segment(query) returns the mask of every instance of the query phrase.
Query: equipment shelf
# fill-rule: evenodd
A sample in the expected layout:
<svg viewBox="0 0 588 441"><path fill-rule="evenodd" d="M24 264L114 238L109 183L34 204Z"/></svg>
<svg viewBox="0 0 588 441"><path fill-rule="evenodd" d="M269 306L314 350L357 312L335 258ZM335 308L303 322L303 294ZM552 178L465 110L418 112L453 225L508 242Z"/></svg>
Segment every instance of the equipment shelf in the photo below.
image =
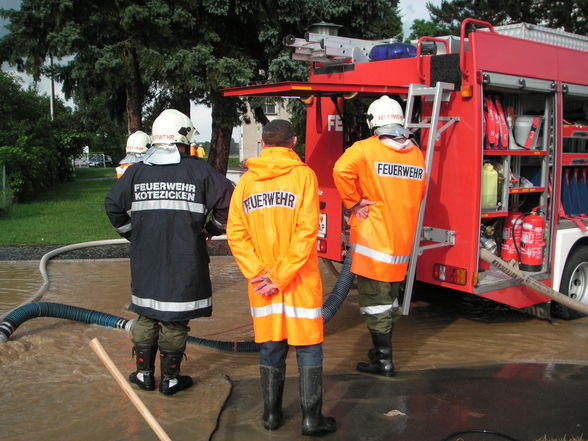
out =
<svg viewBox="0 0 588 441"><path fill-rule="evenodd" d="M484 150L483 153L486 156L546 156L548 152L541 150Z"/></svg>
<svg viewBox="0 0 588 441"><path fill-rule="evenodd" d="M508 212L506 211L491 211L487 212L483 212L480 217L484 219L491 218L506 217L508 214Z"/></svg>
<svg viewBox="0 0 588 441"><path fill-rule="evenodd" d="M549 202L548 184L553 178L553 165L555 157L552 153L555 149L553 128L556 103L550 82L540 81L534 90L515 89L517 78L509 78L514 86L510 89L506 87L496 88L496 81L488 81L483 90L483 104L484 117L491 121L492 103L495 103L495 118L497 109L504 109L502 126L498 121L495 137L501 138L502 149L488 144L491 132L486 133L482 150L482 164L490 162L498 173L497 188L497 205L480 209L480 223L481 245L496 243L494 254L501 256L504 242L507 238L506 224L514 213L520 212L521 218L530 214L535 207L544 206ZM480 277L476 287L476 293L511 287L514 282L482 264L478 268ZM535 135L535 143L530 145L530 149L522 148L515 138L528 139L529 135L524 132L525 128L530 131L531 127L521 123L517 135L515 124L519 117L523 122L531 118L542 118ZM547 240L540 269L533 276L541 278L549 274L550 264L548 258L552 242ZM538 214L544 218L544 229L549 233L553 227L544 214ZM504 119L507 119L508 141L504 148ZM495 80L503 80L507 77L498 75ZM525 83L534 80L525 77Z"/></svg>
<svg viewBox="0 0 588 441"><path fill-rule="evenodd" d="M563 153L562 158L563 156L562 165L565 166L577 166L584 165L582 166L588 165L588 153Z"/></svg>
<svg viewBox="0 0 588 441"><path fill-rule="evenodd" d="M511 194L532 193L541 193L545 191L545 187L531 187L527 188L523 187L516 187L514 188L509 188L508 193Z"/></svg>

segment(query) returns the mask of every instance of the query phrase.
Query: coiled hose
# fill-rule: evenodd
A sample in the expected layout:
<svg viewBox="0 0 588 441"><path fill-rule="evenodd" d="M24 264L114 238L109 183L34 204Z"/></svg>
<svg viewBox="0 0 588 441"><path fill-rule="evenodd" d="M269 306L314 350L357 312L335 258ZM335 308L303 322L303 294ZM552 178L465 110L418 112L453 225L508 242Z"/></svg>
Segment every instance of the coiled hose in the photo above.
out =
<svg viewBox="0 0 588 441"><path fill-rule="evenodd" d="M6 342L12 334L21 324L30 319L40 317L48 317L66 319L88 324L92 324L124 330L130 332L132 321L105 313L73 306L55 303L38 301L49 286L49 281L46 269L46 263L50 258L63 252L93 246L120 244L127 243L126 239L113 240L89 242L71 245L53 250L42 257L40 265L40 271L44 279L44 283L34 296L2 317L0 325L0 343ZM350 273L351 263L351 258L349 253L345 260L334 287L323 305L322 315L325 324L333 317L344 301L353 283L354 275ZM254 342L234 342L213 340L189 336L187 342L226 352L259 352L260 345Z"/></svg>

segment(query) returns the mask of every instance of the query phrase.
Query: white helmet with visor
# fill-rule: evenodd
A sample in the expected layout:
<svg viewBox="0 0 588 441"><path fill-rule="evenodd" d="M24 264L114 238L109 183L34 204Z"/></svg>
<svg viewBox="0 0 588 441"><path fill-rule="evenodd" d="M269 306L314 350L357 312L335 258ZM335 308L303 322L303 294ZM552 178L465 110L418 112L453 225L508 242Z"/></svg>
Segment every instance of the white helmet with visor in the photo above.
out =
<svg viewBox="0 0 588 441"><path fill-rule="evenodd" d="M176 145L181 144L189 146L196 131L189 117L175 109L166 109L156 118L153 124L151 137L153 146L146 154L143 162L147 164L152 164L159 165L180 163L181 157Z"/></svg>
<svg viewBox="0 0 588 441"><path fill-rule="evenodd" d="M412 132L404 127L405 120L402 108L398 102L385 95L384 95L371 103L367 112L367 122L368 126L373 133L378 136L391 136L395 138L409 138L413 136Z"/></svg>

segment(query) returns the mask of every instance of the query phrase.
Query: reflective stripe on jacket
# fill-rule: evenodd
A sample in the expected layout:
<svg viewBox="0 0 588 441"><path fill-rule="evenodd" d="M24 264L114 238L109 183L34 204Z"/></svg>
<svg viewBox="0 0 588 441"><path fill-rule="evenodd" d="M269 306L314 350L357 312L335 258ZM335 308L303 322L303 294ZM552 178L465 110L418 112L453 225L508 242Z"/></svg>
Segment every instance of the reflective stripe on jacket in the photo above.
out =
<svg viewBox="0 0 588 441"><path fill-rule="evenodd" d="M256 342L279 341L286 339L290 345L309 345L323 342L322 291L316 247L319 219L318 187L316 175L291 149L280 147L265 147L258 158L250 159L247 164L249 170L240 178L232 197L227 228L228 243L240 269L248 280L260 275L267 275L279 290L275 295L265 296L254 293L252 283L248 288L249 298Z"/></svg>
<svg viewBox="0 0 588 441"><path fill-rule="evenodd" d="M363 198L375 202L369 209L368 217L359 222L355 216L351 216L349 223L351 227L350 237L352 257L352 273L376 280L387 282L400 281L404 279L412 245L420 203L423 197L426 183L423 156L421 151L416 145L401 151L397 151L381 142L375 136L355 143L343 153L334 166L333 174L334 182L346 208L351 208Z"/></svg>

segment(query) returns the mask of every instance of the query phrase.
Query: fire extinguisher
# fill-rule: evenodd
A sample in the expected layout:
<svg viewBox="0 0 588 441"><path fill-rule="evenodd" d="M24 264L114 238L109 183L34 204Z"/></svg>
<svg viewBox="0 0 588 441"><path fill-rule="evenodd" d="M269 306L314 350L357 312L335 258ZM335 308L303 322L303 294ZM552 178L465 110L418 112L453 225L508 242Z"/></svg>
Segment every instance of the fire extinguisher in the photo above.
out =
<svg viewBox="0 0 588 441"><path fill-rule="evenodd" d="M546 244L543 239L545 224L545 219L534 212L533 211L522 219L521 249L520 256L520 269L524 271L533 272L537 272L542 269L543 257L543 251Z"/></svg>
<svg viewBox="0 0 588 441"><path fill-rule="evenodd" d="M521 239L523 220L523 214L517 211L513 211L508 213L504 223L502 234L501 255L501 259L507 261L514 260L519 262L519 251L521 247Z"/></svg>

